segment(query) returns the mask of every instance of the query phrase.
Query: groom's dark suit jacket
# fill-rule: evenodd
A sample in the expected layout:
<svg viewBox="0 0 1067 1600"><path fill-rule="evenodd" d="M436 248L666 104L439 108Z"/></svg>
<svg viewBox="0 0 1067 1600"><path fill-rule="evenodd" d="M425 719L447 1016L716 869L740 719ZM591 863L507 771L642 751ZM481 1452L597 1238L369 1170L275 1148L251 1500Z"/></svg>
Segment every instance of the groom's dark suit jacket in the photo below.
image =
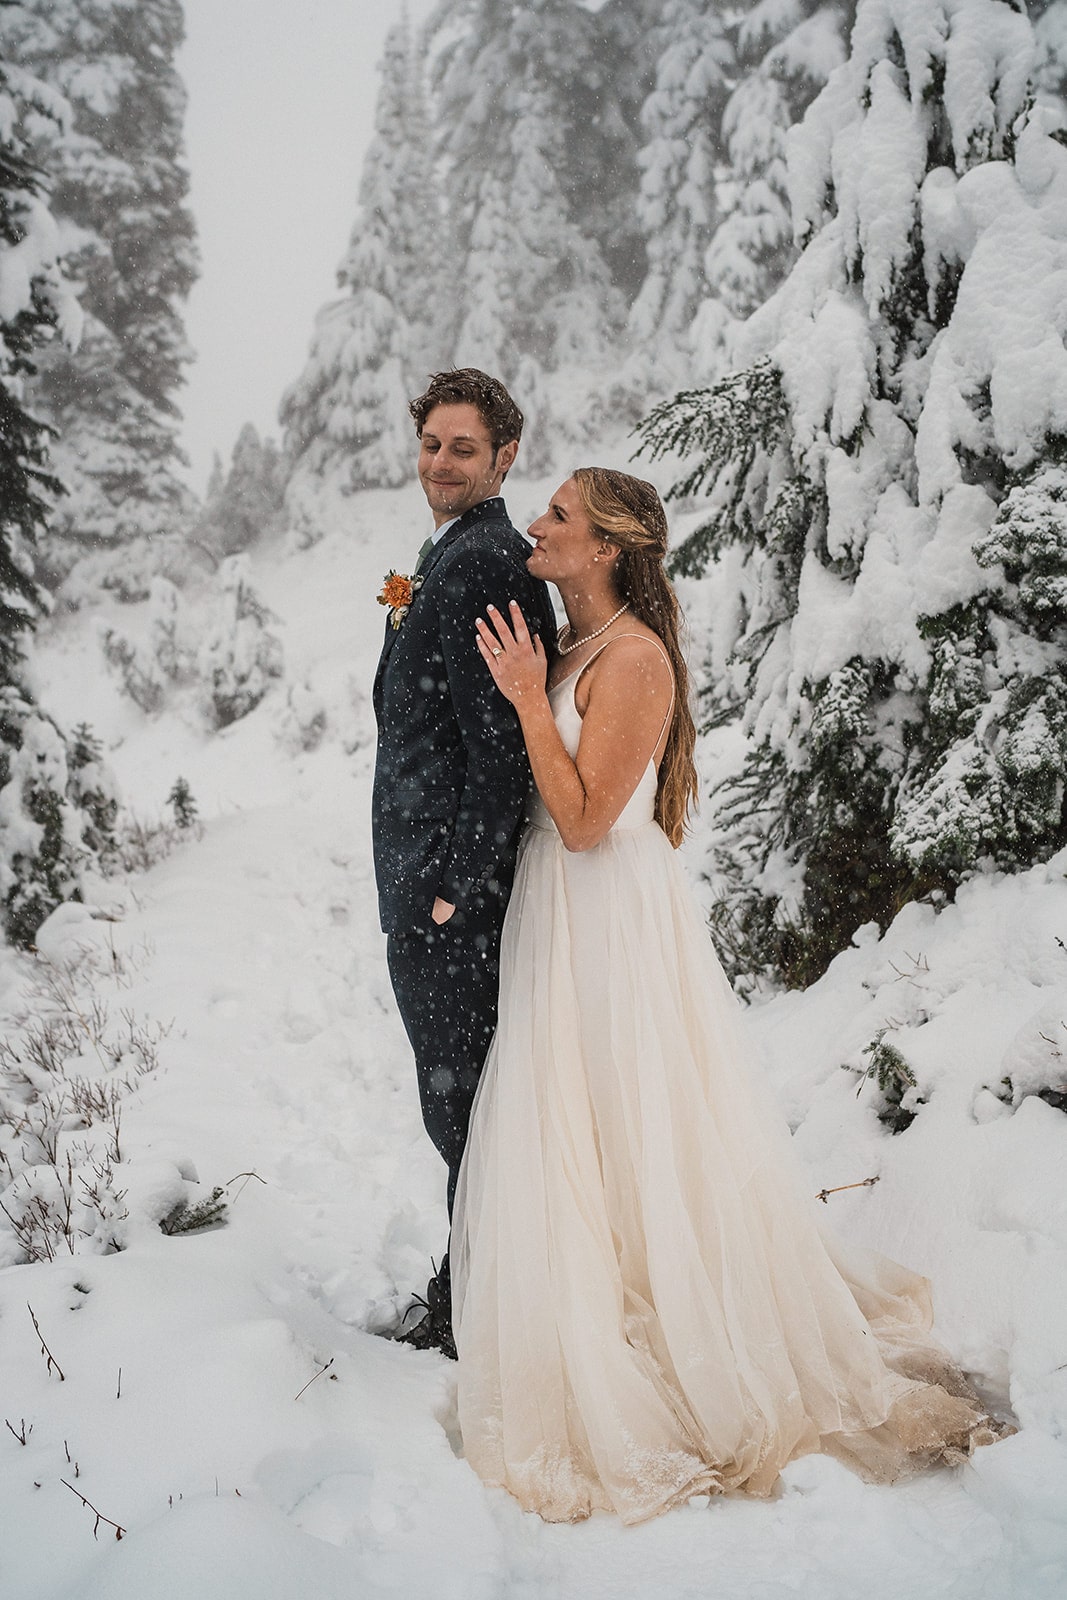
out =
<svg viewBox="0 0 1067 1600"><path fill-rule="evenodd" d="M500 921L511 888L519 833L529 794L530 772L517 715L497 689L475 643L475 620L491 602L506 614L510 599L519 602L532 632L539 631L551 658L556 628L546 586L525 570L530 547L510 521L502 498L492 498L470 509L446 532L419 569L423 582L398 630L389 620L373 689L379 738L372 809L374 855L382 930L388 933L429 927L435 895L457 906L460 920L472 926Z"/></svg>

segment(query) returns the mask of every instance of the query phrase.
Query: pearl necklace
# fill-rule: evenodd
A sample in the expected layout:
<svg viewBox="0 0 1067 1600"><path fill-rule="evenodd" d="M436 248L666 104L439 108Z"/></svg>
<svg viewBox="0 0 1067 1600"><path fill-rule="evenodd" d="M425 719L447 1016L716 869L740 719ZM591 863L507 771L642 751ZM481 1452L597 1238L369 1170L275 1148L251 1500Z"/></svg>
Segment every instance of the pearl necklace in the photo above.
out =
<svg viewBox="0 0 1067 1600"><path fill-rule="evenodd" d="M564 656L572 652L581 646L590 642L602 634L622 615L629 610L628 604L624 604L601 626L583 638L577 639L565 647L558 647L558 655ZM572 625L568 622L568 628L573 631Z"/></svg>

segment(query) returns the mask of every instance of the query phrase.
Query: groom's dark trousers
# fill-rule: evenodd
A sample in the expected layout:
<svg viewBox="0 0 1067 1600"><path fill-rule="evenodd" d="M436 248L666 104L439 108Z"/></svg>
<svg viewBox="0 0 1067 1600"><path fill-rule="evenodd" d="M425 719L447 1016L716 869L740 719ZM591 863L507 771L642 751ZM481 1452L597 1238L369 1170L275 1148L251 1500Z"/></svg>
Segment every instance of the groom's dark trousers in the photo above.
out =
<svg viewBox="0 0 1067 1600"><path fill-rule="evenodd" d="M513 880L518 842L529 793L530 770L516 713L496 688L475 644L475 620L493 603L506 615L509 600L519 601L532 633L538 631L551 658L556 629L546 586L525 570L530 547L510 522L502 499L493 498L469 509L443 536L418 568L422 583L398 629L389 618L373 691L378 733L372 816L375 867L382 929L388 936L388 964L397 1004L413 1050L426 1130L448 1166L448 1206L450 1215L475 1091L496 1023L500 935ZM436 896L457 906L447 923L435 925L430 914Z"/></svg>

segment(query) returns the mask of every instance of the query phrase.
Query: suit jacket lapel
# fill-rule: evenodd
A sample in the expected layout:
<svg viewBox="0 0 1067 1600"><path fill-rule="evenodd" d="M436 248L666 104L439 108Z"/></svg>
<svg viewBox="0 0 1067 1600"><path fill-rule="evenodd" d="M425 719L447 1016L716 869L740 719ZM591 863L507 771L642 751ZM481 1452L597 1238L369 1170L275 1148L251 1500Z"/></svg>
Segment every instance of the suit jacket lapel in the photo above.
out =
<svg viewBox="0 0 1067 1600"><path fill-rule="evenodd" d="M445 551L462 533L473 525L489 516L507 516L503 500L499 497L494 497L471 508L458 519L427 555L418 572L424 583ZM383 672L400 630L393 628L391 616L386 619L385 636L375 678L374 689L377 694Z"/></svg>
<svg viewBox="0 0 1067 1600"><path fill-rule="evenodd" d="M506 516L503 500L499 497L494 497L471 508L458 519L428 553L419 573L425 580L446 551L459 536L478 522L492 516Z"/></svg>

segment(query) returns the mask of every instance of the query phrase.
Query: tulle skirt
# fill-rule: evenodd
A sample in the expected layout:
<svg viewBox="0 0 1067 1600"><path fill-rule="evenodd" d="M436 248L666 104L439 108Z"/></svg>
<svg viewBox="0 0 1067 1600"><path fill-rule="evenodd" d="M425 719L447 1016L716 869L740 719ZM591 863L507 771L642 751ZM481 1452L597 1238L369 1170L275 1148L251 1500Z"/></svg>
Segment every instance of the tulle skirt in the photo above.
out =
<svg viewBox="0 0 1067 1600"><path fill-rule="evenodd" d="M478 1473L548 1520L578 1520L600 1507L636 1523L699 1491L770 1493L784 1464L807 1451L831 1451L871 1479L888 1481L939 1458L955 1459L991 1435L962 1377L927 1335L932 1319L927 1280L869 1252L846 1252L820 1229L816 1202L745 1043L741 1016L673 850L655 822L615 831L589 853L568 854L554 830L533 826L525 837L503 941L499 1025L476 1101L456 1205L451 1250L461 1429L466 1456Z"/></svg>

